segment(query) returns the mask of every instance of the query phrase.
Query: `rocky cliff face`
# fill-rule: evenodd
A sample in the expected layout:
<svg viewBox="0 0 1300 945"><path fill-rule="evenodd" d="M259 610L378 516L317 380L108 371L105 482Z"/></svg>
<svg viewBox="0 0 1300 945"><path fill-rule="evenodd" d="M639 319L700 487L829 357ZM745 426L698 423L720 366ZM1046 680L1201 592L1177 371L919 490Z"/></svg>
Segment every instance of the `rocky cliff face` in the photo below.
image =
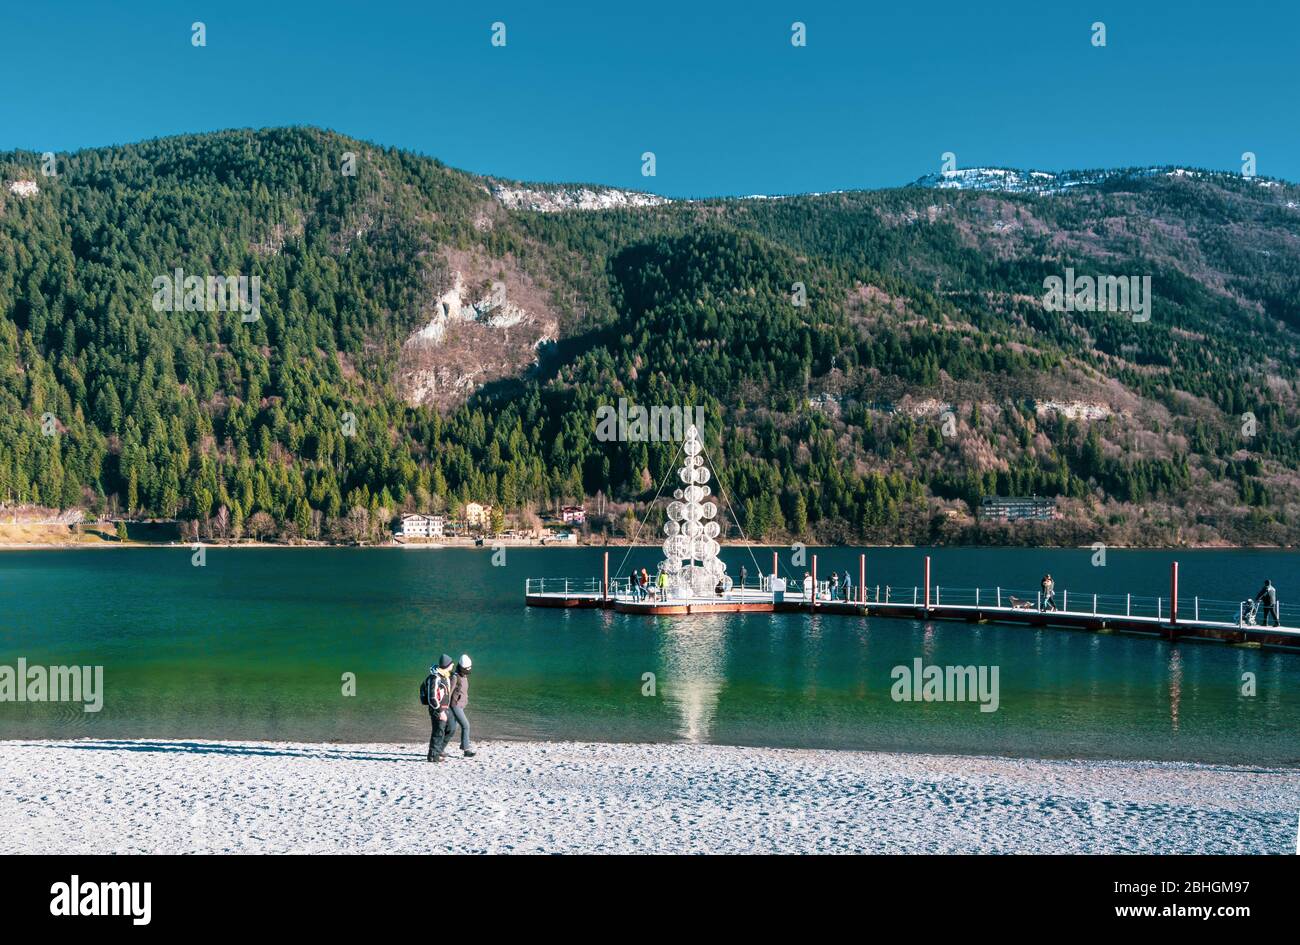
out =
<svg viewBox="0 0 1300 945"><path fill-rule="evenodd" d="M446 285L429 308L428 320L408 337L402 348L396 380L408 404L443 407L459 403L487 382L521 373L536 361L538 348L557 337L560 325L549 309L547 295L515 268L498 270L498 278L488 277L488 259L452 253L455 258L446 270Z"/></svg>

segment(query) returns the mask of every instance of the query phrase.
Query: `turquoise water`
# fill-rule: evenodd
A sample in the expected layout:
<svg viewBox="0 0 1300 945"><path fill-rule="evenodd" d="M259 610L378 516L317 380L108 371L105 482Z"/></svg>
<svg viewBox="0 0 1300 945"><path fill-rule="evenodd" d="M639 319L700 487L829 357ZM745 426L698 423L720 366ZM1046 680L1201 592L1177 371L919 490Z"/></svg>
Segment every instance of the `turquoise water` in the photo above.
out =
<svg viewBox="0 0 1300 945"><path fill-rule="evenodd" d="M598 575L602 553L595 549L508 549L505 567L494 567L489 549L208 549L205 567L193 567L188 548L0 552L0 665L95 664L104 666L105 708L92 715L78 705L0 702L0 737L169 737L394 741L427 738L428 720L416 693L426 667L439 653L469 652L476 661L470 712L477 736L502 738L723 743L1067 757L1147 758L1275 764L1300 762L1300 654L1067 631L802 614L645 618L594 611L533 609L522 604L525 577ZM1044 570L1072 592L1167 594L1170 553L1109 551L1106 567L1092 567L1090 550L933 549L936 584L1033 587ZM1234 601L1253 594L1266 575L1279 585L1286 615L1289 589L1300 583L1300 554L1268 551L1180 551L1183 607L1194 594ZM928 664L998 666L1000 708L984 714L974 702L895 702L891 670L918 658ZM869 582L910 588L921 581L922 549L869 549ZM819 570L858 570L856 549L819 549ZM745 551L728 550L729 570L758 570ZM655 550L633 550L628 565L654 567ZM345 673L356 674L356 696L343 695ZM1255 676L1256 695L1241 695L1245 673ZM614 568L626 549L613 549ZM765 566L771 552L754 551Z"/></svg>

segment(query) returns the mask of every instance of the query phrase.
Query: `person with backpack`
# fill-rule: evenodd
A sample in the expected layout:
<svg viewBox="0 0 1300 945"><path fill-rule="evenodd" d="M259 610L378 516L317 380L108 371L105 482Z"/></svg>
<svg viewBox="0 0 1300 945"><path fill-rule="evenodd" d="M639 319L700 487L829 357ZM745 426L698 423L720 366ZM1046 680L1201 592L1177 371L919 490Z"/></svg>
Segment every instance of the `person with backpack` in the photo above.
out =
<svg viewBox="0 0 1300 945"><path fill-rule="evenodd" d="M450 718L447 724L448 742L454 730L452 726L459 726L460 734L460 748L464 757L471 758L477 754L470 748L470 728L465 712L468 702L469 678L473 662L468 654L462 654L451 675L451 689L449 705Z"/></svg>
<svg viewBox="0 0 1300 945"><path fill-rule="evenodd" d="M451 692L451 673L453 664L449 655L443 654L440 658L437 665L429 667L429 672L420 688L420 702L428 708L432 727L426 762L439 762L443 760L445 747L450 733L449 720L449 711Z"/></svg>

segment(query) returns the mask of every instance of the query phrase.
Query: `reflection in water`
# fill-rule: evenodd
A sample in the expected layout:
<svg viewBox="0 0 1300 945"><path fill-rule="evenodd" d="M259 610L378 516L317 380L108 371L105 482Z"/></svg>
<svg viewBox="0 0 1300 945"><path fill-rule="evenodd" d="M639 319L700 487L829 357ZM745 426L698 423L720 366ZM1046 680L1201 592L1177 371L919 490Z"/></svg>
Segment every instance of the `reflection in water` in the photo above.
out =
<svg viewBox="0 0 1300 945"><path fill-rule="evenodd" d="M716 718L718 701L725 679L725 641L729 619L724 615L713 616L694 615L684 618L659 618L657 627L662 661L662 676L659 682L659 691L665 702L680 714L678 737L686 742L701 743L708 741Z"/></svg>
<svg viewBox="0 0 1300 945"><path fill-rule="evenodd" d="M1169 670L1169 690L1172 730L1176 734L1179 728L1179 712L1181 697L1183 668L1181 653L1177 648L1173 648L1170 653Z"/></svg>

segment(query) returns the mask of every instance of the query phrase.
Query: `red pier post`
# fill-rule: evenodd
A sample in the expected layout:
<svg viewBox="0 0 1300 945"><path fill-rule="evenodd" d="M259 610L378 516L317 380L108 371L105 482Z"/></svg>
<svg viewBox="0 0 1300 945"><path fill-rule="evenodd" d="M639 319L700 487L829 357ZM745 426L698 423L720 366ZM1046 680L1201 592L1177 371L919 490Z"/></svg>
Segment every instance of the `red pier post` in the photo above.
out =
<svg viewBox="0 0 1300 945"><path fill-rule="evenodd" d="M865 576L865 553L860 554L859 581L858 585L859 591L859 601L864 604L866 603Z"/></svg>
<svg viewBox="0 0 1300 945"><path fill-rule="evenodd" d="M609 552L605 551L603 557L602 601L608 603L609 587Z"/></svg>
<svg viewBox="0 0 1300 945"><path fill-rule="evenodd" d="M931 607L931 589L930 585L931 575L931 560L930 556L926 556L924 569L925 587L925 609L928 614Z"/></svg>

